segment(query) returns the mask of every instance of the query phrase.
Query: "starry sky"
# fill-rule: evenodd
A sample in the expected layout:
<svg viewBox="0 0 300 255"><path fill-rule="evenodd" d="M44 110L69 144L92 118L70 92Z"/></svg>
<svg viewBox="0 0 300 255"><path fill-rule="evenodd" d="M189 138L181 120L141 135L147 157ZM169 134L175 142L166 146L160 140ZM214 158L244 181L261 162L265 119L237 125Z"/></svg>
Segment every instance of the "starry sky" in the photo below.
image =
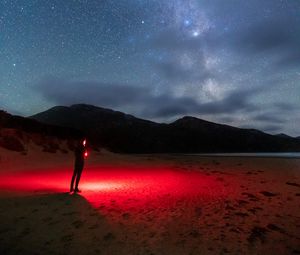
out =
<svg viewBox="0 0 300 255"><path fill-rule="evenodd" d="M296 0L165 0L0 0L0 108L14 114L28 116L58 105L69 105L79 103L86 103L122 111L140 117L160 122L170 122L185 115L189 115L216 122L246 128L256 128L272 134L285 133L295 137L300 135L300 1Z"/></svg>

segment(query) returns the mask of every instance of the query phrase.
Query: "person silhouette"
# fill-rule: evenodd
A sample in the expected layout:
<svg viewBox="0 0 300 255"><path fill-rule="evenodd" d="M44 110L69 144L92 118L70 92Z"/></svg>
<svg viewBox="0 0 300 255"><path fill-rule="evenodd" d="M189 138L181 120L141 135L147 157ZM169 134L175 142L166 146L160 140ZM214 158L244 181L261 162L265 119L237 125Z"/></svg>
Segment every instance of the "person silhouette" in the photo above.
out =
<svg viewBox="0 0 300 255"><path fill-rule="evenodd" d="M86 145L86 139L81 139L78 143L76 147L74 152L75 156L74 169L72 179L71 178L70 192L74 192L72 191L76 192L74 193L81 192L78 188L79 183L84 166L85 157L87 156ZM74 180L75 182L75 189L74 186ZM76 182L75 180L76 178Z"/></svg>

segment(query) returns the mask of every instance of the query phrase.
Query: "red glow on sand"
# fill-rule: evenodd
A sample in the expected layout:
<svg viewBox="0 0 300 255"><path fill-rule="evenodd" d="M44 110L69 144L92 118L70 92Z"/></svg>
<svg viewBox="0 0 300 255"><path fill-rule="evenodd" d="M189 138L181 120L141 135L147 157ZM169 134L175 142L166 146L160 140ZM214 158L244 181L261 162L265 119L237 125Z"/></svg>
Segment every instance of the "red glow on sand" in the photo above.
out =
<svg viewBox="0 0 300 255"><path fill-rule="evenodd" d="M92 203L112 199L125 199L133 197L146 200L166 194L175 197L189 196L193 195L210 196L224 196L226 192L223 186L216 182L214 178L195 171L186 172L186 171L172 169L166 166L152 167L135 167L131 166L121 167L99 166L99 168L95 167L84 169L79 187L83 191L81 195L88 199ZM25 192L67 192L73 169L57 169L49 171L42 169L34 171L27 171L8 174L2 174L0 177L0 189Z"/></svg>
<svg viewBox="0 0 300 255"><path fill-rule="evenodd" d="M229 191L228 187L224 187L223 183L216 180L214 175L209 176L197 171L190 171L177 169L173 169L169 166L162 165L153 167L145 166L129 166L119 167L106 165L97 167L86 167L83 172L79 188L82 192L79 194L88 201L90 205L106 216L114 222L123 220L123 214L131 214L132 223L136 224L142 220L140 217L144 211L155 213L158 218L163 221L169 218L174 208L184 208L181 210L194 210L195 204L201 203L206 204L226 199ZM29 194L68 192L72 169L55 169L48 171L41 169L38 171L12 173L10 174L0 174L0 190L6 190L16 194L24 195Z"/></svg>

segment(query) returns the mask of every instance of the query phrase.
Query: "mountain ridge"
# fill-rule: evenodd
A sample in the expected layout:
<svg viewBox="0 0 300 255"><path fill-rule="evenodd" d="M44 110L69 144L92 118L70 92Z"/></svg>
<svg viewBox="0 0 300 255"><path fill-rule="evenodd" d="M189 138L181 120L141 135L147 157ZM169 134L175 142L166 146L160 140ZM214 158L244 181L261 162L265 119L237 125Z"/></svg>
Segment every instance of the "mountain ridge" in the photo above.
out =
<svg viewBox="0 0 300 255"><path fill-rule="evenodd" d="M186 116L168 124L155 122L138 118L132 115L110 109L84 104L76 104L68 107L54 107L30 117L39 121L49 124L76 128L86 133L91 142L95 145L104 147L115 152L138 153L184 153L217 152L267 152L300 151L300 143L298 139L274 136L255 129L243 129L226 125L211 122L190 116Z"/></svg>

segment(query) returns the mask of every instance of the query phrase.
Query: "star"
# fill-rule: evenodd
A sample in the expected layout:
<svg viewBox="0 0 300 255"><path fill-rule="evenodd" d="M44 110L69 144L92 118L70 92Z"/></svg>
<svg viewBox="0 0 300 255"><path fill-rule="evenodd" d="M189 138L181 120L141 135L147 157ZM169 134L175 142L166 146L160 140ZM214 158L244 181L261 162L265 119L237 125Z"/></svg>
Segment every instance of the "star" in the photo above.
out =
<svg viewBox="0 0 300 255"><path fill-rule="evenodd" d="M191 24L191 21L189 20L185 20L184 23L187 27L188 26Z"/></svg>
<svg viewBox="0 0 300 255"><path fill-rule="evenodd" d="M226 107L219 115L212 110L220 106L219 102L212 101L207 107L207 117L217 121L221 114L234 115L235 119L248 111L256 122L256 111L268 109L272 112L272 106L279 101L292 103L295 109L300 109L298 80L300 76L299 68L300 62L295 53L299 48L300 35L299 31L300 17L297 11L300 6L300 1L288 0L247 1L247 9L242 1L226 1L226 5L220 4L218 0L211 1L189 0L150 0L120 0L110 1L88 0L71 0L67 1L51 0L38 1L34 0L0 0L0 26L1 30L0 67L1 80L0 91L6 91L6 98L0 98L0 107L7 104L7 110L19 112L25 115L34 115L37 111L25 109L38 109L56 105L82 102L114 108L118 107L129 113L144 117L153 116L153 120L164 120L165 116L172 118L184 110L189 114L197 113L202 101L206 102L205 86L213 86L212 95L222 95L212 100L222 100L235 91L245 97L246 103L229 96ZM56 83L66 83L70 91L75 91L81 81L91 84L96 81L95 91L103 91L102 85L127 83L130 90L136 90L135 85L146 88L149 96L142 96L145 100L138 100L126 103L116 101L114 96L106 101L96 98L99 93L89 93L94 97L87 96L81 92L74 92L74 98L67 99L62 90L51 89L52 77L63 80ZM299 136L300 119L295 120L293 125L283 122L272 122L270 117L264 124L282 125L285 132ZM265 89L272 80L276 80L279 87L269 88L270 96L264 97ZM26 100L19 100L15 93L16 89L27 94ZM151 95L155 91L170 100L158 100ZM283 108L275 108L280 118L288 115ZM258 88L252 93L246 95L245 85ZM41 82L41 86L34 87L35 94L28 85ZM300 116L296 110L291 115ZM246 123L234 122L234 126ZM266 127L257 125L252 124L257 128ZM153 114L148 111L153 107ZM208 108L215 103L216 107ZM259 106L251 107L250 103ZM171 109L166 113L165 108Z"/></svg>
<svg viewBox="0 0 300 255"><path fill-rule="evenodd" d="M195 31L192 33L193 37L198 37L199 36L199 32L197 31Z"/></svg>

